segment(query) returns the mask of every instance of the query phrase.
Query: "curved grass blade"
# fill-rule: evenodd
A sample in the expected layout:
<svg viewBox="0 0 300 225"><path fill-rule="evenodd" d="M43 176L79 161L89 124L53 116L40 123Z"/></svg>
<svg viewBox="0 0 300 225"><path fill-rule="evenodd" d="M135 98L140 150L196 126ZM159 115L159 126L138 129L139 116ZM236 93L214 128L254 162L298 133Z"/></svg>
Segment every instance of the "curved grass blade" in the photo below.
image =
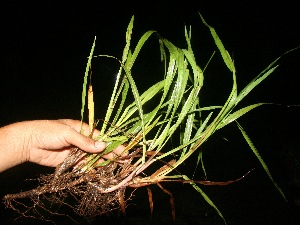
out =
<svg viewBox="0 0 300 225"><path fill-rule="evenodd" d="M214 132L223 119L227 117L227 115L231 112L237 101L237 89L236 76L236 72L233 60L231 58L228 52L225 48L222 42L216 32L214 28L208 24L206 22L200 13L199 14L200 16L202 21L209 29L211 33L216 45L220 52L224 62L228 68L232 73L233 84L231 92L226 102L212 124L208 135L206 136L208 137Z"/></svg>
<svg viewBox="0 0 300 225"><path fill-rule="evenodd" d="M127 60L125 66L124 70L130 84L130 85L135 101L139 114L139 115L141 119L142 127L143 143L146 143L145 134L145 125L143 119L143 111L140 96L134 80L131 75L131 69L134 63L136 58L145 42L147 41L151 34L152 34L156 31L148 31L141 37L131 57L130 56L130 60ZM143 147L143 164L145 161L146 154L145 156L146 149L146 147L144 144Z"/></svg>
<svg viewBox="0 0 300 225"><path fill-rule="evenodd" d="M140 96L141 100L141 105L143 105L149 101L156 95L164 88L165 81L163 80L153 85L148 89ZM118 122L116 122L116 125L122 127L128 120L137 110L135 102L134 102L128 106L124 111Z"/></svg>
<svg viewBox="0 0 300 225"><path fill-rule="evenodd" d="M116 94L119 86L120 78L122 74L122 64L123 64L129 59L127 58L131 58L130 49L131 37L133 28L134 16L131 19L129 24L127 28L126 35L126 44L124 49L123 52L121 65L119 71L117 75L115 84L111 97L107 110L105 117L105 121L109 121L113 111L115 103L117 102L117 99ZM101 133L105 133L105 132L107 125L108 124L104 123L101 129ZM127 93L126 90L126 86L122 96L124 100L125 97L126 98ZM122 106L118 109L121 110L120 108L124 106L123 105L119 105Z"/></svg>
<svg viewBox="0 0 300 225"><path fill-rule="evenodd" d="M235 121L242 116L252 110L260 106L268 104L273 104L271 103L256 103L258 104L253 104L245 107L236 111L236 112L230 114L224 119L221 122L218 126L217 129L220 129L232 122Z"/></svg>
<svg viewBox="0 0 300 225"><path fill-rule="evenodd" d="M155 31L148 31L139 39L138 43L135 48L134 52L133 52L131 57L130 60L125 61L127 62L126 68L129 72L130 71L140 51L144 44L153 33L155 33Z"/></svg>
<svg viewBox="0 0 300 225"><path fill-rule="evenodd" d="M130 51L130 47L132 32L133 28L134 16L132 16L132 17L129 24L127 28L126 35L126 44L123 51L122 60L122 62L124 65L127 59L127 57Z"/></svg>
<svg viewBox="0 0 300 225"><path fill-rule="evenodd" d="M246 96L258 85L264 80L271 74L273 73L273 71L279 66L276 66L272 68L268 69L271 65L273 65L275 61L274 62L270 64L270 65L267 69L262 72L247 85L240 93L237 98L236 104L237 104Z"/></svg>
<svg viewBox="0 0 300 225"><path fill-rule="evenodd" d="M255 155L264 169L268 176L271 181L276 188L284 199L287 201L287 200L282 190L281 189L274 180L269 170L269 169L263 160L261 156L257 150L253 143L242 127L238 122L236 122L238 127L242 134L244 138L248 144L252 151Z"/></svg>
<svg viewBox="0 0 300 225"><path fill-rule="evenodd" d="M225 224L227 224L227 223L222 213L221 212L213 202L203 190L193 182L190 182L190 185L197 191L198 191L208 204L217 211L218 215L221 217ZM182 176L184 180L190 180L188 176L184 175Z"/></svg>
<svg viewBox="0 0 300 225"><path fill-rule="evenodd" d="M258 75L241 91L237 98L237 102L236 105L238 103L258 85L264 80L271 74L276 70L279 65L275 65L283 56L292 52L300 48L300 46L299 46L295 48L288 51L287 51L280 56L278 57L272 62Z"/></svg>
<svg viewBox="0 0 300 225"><path fill-rule="evenodd" d="M200 13L199 14L200 16L202 21L209 29L216 44L226 65L231 72L235 73L235 67L233 62L228 52L225 48L222 42L216 32L214 28L208 24L206 22Z"/></svg>

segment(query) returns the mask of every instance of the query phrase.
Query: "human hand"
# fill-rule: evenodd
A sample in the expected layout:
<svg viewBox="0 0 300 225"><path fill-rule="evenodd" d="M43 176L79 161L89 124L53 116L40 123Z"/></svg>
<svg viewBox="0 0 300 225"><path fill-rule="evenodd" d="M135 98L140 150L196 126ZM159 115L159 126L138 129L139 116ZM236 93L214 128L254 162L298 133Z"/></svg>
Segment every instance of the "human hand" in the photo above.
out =
<svg viewBox="0 0 300 225"><path fill-rule="evenodd" d="M0 129L1 130L0 137L0 160L7 162L0 166L0 171L21 163L27 161L33 162L41 165L55 167L61 163L62 163L69 153L71 148L75 146L89 153L95 153L103 151L105 148L105 143L96 141L86 136L89 132L89 126L84 123L83 126L83 134L79 133L81 126L81 122L76 120L63 119L61 120L40 120L21 122L9 125ZM125 146L120 146L114 150L114 154L120 154L123 150ZM109 153L103 157L108 159L113 157L113 153ZM99 135L100 131L96 130L94 132L94 136ZM3 152L10 153L5 155L6 154Z"/></svg>

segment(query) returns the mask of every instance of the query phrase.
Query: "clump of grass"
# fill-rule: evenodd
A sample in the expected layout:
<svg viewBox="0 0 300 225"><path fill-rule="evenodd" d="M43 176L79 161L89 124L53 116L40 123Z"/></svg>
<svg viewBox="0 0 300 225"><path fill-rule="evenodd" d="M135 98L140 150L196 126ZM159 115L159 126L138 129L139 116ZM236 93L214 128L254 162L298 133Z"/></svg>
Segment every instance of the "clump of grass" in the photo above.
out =
<svg viewBox="0 0 300 225"><path fill-rule="evenodd" d="M205 72L196 61L191 43L191 31L185 28L185 38L187 46L183 49L177 47L154 31L149 31L142 35L136 46L132 47L131 41L134 17L130 21L126 34L126 43L121 60L109 55L94 55L95 39L89 56L83 83L81 117L83 122L86 116L85 111L88 107L88 116L91 132L91 137L95 127L101 130L101 135L96 138L107 142L107 149L101 154L87 154L77 148L73 149L62 165L57 168L54 174L40 177L41 186L29 191L16 194L11 194L4 197L7 206L17 210L25 216L33 212L40 214L36 209L38 205L47 212L51 211L43 203L42 199L61 205L67 205L80 215L91 217L108 213L113 209L120 208L125 214L126 202L124 195L126 187L138 188L156 183L164 191L170 195L173 217L175 219L174 203L172 194L162 187L161 182L173 181L188 183L213 207L224 221L224 217L217 207L201 189L201 185L226 185L239 180L223 182L193 181L189 175L179 173L180 167L192 155L197 154L198 161L195 166L200 165L206 174L201 147L215 132L232 123L236 124L250 148L259 161L268 176L284 199L284 194L272 177L270 171L245 131L237 121L241 116L258 107L270 103L257 103L237 109L238 104L257 86L271 74L277 67L278 58L273 62L238 93L235 65L216 32L200 15L202 21L208 28L227 68L232 78L232 86L229 96L222 106L203 107L200 99L205 98L201 96L204 83ZM94 105L92 85L89 81L93 61L103 57L108 57L119 62L120 67L104 119L100 121L94 118ZM162 62L165 66L165 73L162 80L149 86L147 90L141 94L132 73L135 62L141 50L150 37L154 35L158 38ZM126 145L125 149L121 155L117 155L111 160L100 161L103 155L113 151L118 145ZM33 201L33 206L26 206L19 201L23 198L29 198ZM68 204L65 197L71 197L76 200L77 204ZM169 145L171 138L178 138L177 146ZM127 102L130 95L134 98L134 102ZM149 105L155 105L149 111ZM18 209L22 205L26 210ZM83 162L77 166L78 160Z"/></svg>

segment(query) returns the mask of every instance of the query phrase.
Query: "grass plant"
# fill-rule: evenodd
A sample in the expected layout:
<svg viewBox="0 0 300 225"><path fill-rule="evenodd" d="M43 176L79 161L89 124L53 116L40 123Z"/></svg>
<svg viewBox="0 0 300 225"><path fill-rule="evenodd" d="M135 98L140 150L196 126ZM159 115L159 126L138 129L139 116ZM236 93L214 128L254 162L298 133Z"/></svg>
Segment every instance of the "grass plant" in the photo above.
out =
<svg viewBox="0 0 300 225"><path fill-rule="evenodd" d="M116 208L120 208L125 213L126 201L124 194L127 187L137 188L157 183L173 200L173 195L163 188L162 182L178 182L189 183L216 211L226 224L225 219L220 211L206 193L201 189L201 185L227 185L240 179L224 182L197 181L193 180L191 175L181 173L181 168L190 156L196 155L198 160L194 167L200 166L206 174L201 146L217 131L230 124L236 124L245 140L279 193L285 200L285 195L274 180L266 164L243 128L237 121L241 116L258 107L269 103L255 103L238 109L239 103L277 68L277 63L280 57L267 66L264 70L238 93L235 65L233 61L213 27L208 24L200 14L201 20L210 32L218 50L217 54L221 54L223 61L232 79L231 89L228 97L224 104L219 106L202 106L201 99L206 98L201 95L205 79L205 70L200 67L195 57L191 43L191 30L186 27L184 35L186 42L186 49L178 48L168 40L162 37L155 31L149 31L143 34L137 44L133 47L132 39L134 16L130 21L126 34L126 42L121 59L107 55L95 55L96 37L93 43L88 60L84 77L82 96L81 118L84 122L88 118L91 136L95 127L101 130L101 135L96 138L107 143L107 149L102 154L87 154L75 147L64 163L57 168L54 174L41 177L41 185L35 189L27 192L7 195L4 199L8 206L17 209L16 205L21 205L18 199L29 198L34 202L39 198L39 206L46 211L50 211L40 199L44 198L48 201L69 206L82 216L94 216L107 213ZM92 65L103 56L119 61L120 66L104 120L96 120L94 110L93 89L91 81ZM156 36L159 43L162 62L165 66L165 73L162 80L149 86L142 94L134 79L133 68L141 50L151 36ZM100 161L103 155L113 151L118 145L126 145L124 152L110 160ZM78 205L69 205L65 200L66 195L71 196L77 200ZM26 208L26 212L35 210L36 205ZM81 159L86 159L78 166L74 166ZM133 97L134 101L129 103L129 96ZM169 144L172 139L176 139L175 144ZM176 216L173 205L173 220ZM24 210L17 210L25 215ZM155 106L149 109L148 105Z"/></svg>

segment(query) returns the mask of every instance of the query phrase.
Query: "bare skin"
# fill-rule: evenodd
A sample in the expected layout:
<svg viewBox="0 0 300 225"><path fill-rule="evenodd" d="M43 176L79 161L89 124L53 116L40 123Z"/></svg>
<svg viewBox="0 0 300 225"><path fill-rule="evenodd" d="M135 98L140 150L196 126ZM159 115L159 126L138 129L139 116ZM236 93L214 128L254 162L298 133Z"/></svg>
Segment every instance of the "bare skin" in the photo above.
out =
<svg viewBox="0 0 300 225"><path fill-rule="evenodd" d="M97 153L103 151L106 146L104 142L96 141L86 136L89 134L89 126L84 123L83 126L83 134L79 133L81 126L81 122L77 120L62 119L60 120L39 120L20 122L8 125L0 128L0 172L1 172L19 164L26 162L33 162L44 166L55 167L61 163L62 163L69 153L71 148L75 146L89 153ZM120 146L114 150L114 154L120 154L123 150L125 146ZM113 157L113 153L103 156L108 159ZM99 135L99 130L94 130L94 136Z"/></svg>

